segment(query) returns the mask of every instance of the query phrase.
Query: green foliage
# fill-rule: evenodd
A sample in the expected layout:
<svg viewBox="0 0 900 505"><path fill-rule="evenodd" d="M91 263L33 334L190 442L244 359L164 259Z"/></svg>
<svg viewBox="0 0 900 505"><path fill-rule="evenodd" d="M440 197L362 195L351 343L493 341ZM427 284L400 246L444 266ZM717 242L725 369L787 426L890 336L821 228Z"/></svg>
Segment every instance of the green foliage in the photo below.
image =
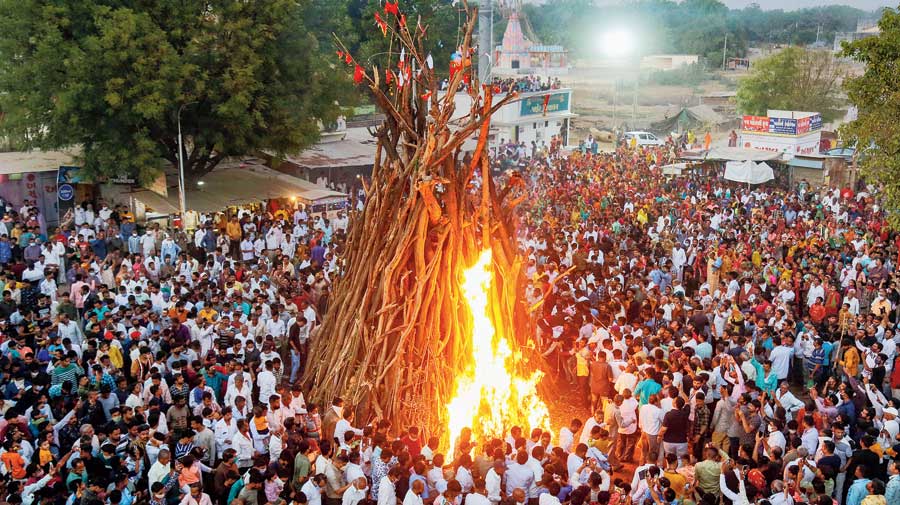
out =
<svg viewBox="0 0 900 505"><path fill-rule="evenodd" d="M462 39L461 29L466 20L465 13L459 10L452 0L400 0L400 11L406 15L408 26L414 30L420 21L426 32L425 52L432 54L435 65L435 71L439 74L448 72L449 60L457 45ZM358 42L356 45L348 44L344 33L337 33L338 37L350 48L356 58L365 64L372 63L383 69L390 65L396 65L400 48L390 46L390 37L385 37L375 23L374 15L377 11L383 16L383 0L337 0L349 2L348 10ZM388 23L393 23L393 14L384 18Z"/></svg>
<svg viewBox="0 0 900 505"><path fill-rule="evenodd" d="M858 109L858 119L841 126L840 133L846 145L856 146L863 171L872 180L882 184L886 208L891 211L890 220L894 227L900 226L900 139L900 95L897 84L900 73L900 13L893 11L885 11L879 23L881 34L844 45L844 55L866 64L865 72L860 76L845 80L844 87L850 100Z"/></svg>
<svg viewBox="0 0 900 505"><path fill-rule="evenodd" d="M176 164L178 156L176 116L180 108L186 150L185 163L186 177L196 179L209 171L225 157L267 148L283 153L307 146L319 135L316 120L331 121L338 112L337 102L352 88L347 84L346 69L333 65L333 47L319 44L324 35L320 30L329 16L315 17L316 9L330 5L331 0L154 0L0 0L0 108L6 112L2 129L27 147L50 148L81 145L85 170L94 175L133 175L145 181L154 176L162 158Z"/></svg>
<svg viewBox="0 0 900 505"><path fill-rule="evenodd" d="M820 112L825 121L833 120L841 115L844 100L840 97L840 80L847 74L844 66L829 51L790 47L755 62L749 75L739 82L736 100L739 108L744 114L765 115L767 109L794 110Z"/></svg>

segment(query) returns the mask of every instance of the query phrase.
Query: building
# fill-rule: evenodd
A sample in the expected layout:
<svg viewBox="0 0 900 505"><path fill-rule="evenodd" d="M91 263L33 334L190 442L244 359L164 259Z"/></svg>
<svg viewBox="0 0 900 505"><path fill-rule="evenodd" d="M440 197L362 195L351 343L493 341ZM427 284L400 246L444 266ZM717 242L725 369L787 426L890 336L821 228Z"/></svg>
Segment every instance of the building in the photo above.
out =
<svg viewBox="0 0 900 505"><path fill-rule="evenodd" d="M781 153L787 158L794 156L817 154L820 150L822 119L820 113L812 112L769 110L766 116L755 116L747 115L743 116L739 142L739 147L771 151Z"/></svg>
<svg viewBox="0 0 900 505"><path fill-rule="evenodd" d="M572 112L572 89L563 88L529 93L522 93L519 98L499 109L492 117L489 138L489 147L496 147L503 143L515 142L529 145L533 141L539 145L545 141L548 146L553 135L561 136L564 145L568 145L570 125L571 119L578 116ZM455 104L454 119L464 120L471 110L471 97L466 93L457 93L454 98ZM498 95L494 100L498 101L503 97Z"/></svg>
<svg viewBox="0 0 900 505"><path fill-rule="evenodd" d="M312 212L327 212L347 207L348 198L346 194L273 170L263 165L263 160L252 158L226 160L200 179L196 185L189 184L186 190L185 200L187 210L192 213L213 213L265 205L272 207L273 203L300 202L310 206ZM101 186L102 196L107 200L128 205L137 219L167 219L180 212L177 185L163 194L147 188L110 184ZM178 180L173 166L168 175L169 180Z"/></svg>
<svg viewBox="0 0 900 505"><path fill-rule="evenodd" d="M878 19L858 19L856 31L852 32L840 32L836 33L833 47L833 51L836 53L842 52L842 42L852 42L880 34L880 28L878 25Z"/></svg>
<svg viewBox="0 0 900 505"><path fill-rule="evenodd" d="M679 54L658 54L645 56L641 59L640 68L643 69L666 71L674 70L682 67L699 63L699 55Z"/></svg>
<svg viewBox="0 0 900 505"><path fill-rule="evenodd" d="M61 166L72 166L78 153L74 151L29 151L27 152L8 152L0 153L0 197L18 210L26 200L35 202L47 224L52 226L58 223L60 219L59 213L58 174ZM79 185L69 185L62 194L64 201L73 201L79 198L76 190Z"/></svg>
<svg viewBox="0 0 900 505"><path fill-rule="evenodd" d="M287 155L283 158L276 157L273 153L266 153L268 165L280 172L318 184L338 189L343 192L350 193L359 187L359 176L371 176L376 150L376 141L366 127L352 127L345 130L345 135L340 140L322 141L299 153Z"/></svg>
<svg viewBox="0 0 900 505"><path fill-rule="evenodd" d="M523 31L519 13L513 10L509 15L509 19L501 44L495 48L493 59L495 63L492 69L492 74L501 75L537 73L545 75L556 75L568 73L568 51L560 45L541 45L527 38Z"/></svg>

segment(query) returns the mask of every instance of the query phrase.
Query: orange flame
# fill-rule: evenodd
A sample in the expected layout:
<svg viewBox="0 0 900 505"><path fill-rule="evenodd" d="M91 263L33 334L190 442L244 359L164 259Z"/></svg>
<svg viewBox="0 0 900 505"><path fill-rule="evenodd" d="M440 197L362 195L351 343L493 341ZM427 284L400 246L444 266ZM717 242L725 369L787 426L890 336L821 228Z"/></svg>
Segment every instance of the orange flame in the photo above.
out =
<svg viewBox="0 0 900 505"><path fill-rule="evenodd" d="M477 262L463 273L462 292L472 315L472 344L473 356L463 373L457 377L455 394L448 406L450 445L449 454L453 454L461 430L465 427L471 427L475 439L482 437L502 437L507 430L518 424L526 435L529 429L540 427L549 430L549 412L546 405L538 396L536 387L543 373L535 371L528 377L521 376L515 369L516 362L521 359L521 353L513 351L502 331L497 332L489 313L489 296L492 279L491 249L483 250Z"/></svg>

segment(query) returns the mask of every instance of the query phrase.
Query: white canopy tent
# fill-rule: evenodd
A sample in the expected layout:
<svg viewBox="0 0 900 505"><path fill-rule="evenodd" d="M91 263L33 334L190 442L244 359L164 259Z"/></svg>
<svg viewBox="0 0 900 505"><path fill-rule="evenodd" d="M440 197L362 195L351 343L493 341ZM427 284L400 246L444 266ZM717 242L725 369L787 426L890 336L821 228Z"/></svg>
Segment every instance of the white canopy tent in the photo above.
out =
<svg viewBox="0 0 900 505"><path fill-rule="evenodd" d="M774 179L774 171L766 162L756 163L747 159L746 161L730 161L726 163L724 179L736 182L751 184L760 184Z"/></svg>
<svg viewBox="0 0 900 505"><path fill-rule="evenodd" d="M664 165L660 167L663 175L668 175L675 176L682 175L683 171L688 168L688 164L682 162L680 163L676 163Z"/></svg>

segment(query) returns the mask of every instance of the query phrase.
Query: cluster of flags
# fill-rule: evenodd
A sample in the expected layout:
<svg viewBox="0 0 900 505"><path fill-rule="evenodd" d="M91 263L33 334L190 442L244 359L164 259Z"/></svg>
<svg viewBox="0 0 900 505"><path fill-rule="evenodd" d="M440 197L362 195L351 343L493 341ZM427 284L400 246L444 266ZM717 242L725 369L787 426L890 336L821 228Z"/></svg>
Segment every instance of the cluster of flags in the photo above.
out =
<svg viewBox="0 0 900 505"><path fill-rule="evenodd" d="M387 36L389 28L387 17L392 14L401 30L407 27L406 15L400 12L399 0L386 0L383 7L383 11L375 11L374 16L374 22L381 31L383 36ZM385 83L389 86L394 82L399 90L412 81L413 65L407 58L404 47L400 53L399 59L395 70L385 68ZM337 55L339 60L349 65L354 65L353 79L356 84L360 84L366 79L367 75L365 68L358 64L349 53L338 50ZM451 61L450 71L451 76L471 64L468 57L464 62L461 57ZM429 54L426 59L425 64L430 70L434 68L433 57ZM416 29L424 35L426 31L419 20ZM432 96L429 90L421 97L426 100ZM423 70L419 69L419 73Z"/></svg>

